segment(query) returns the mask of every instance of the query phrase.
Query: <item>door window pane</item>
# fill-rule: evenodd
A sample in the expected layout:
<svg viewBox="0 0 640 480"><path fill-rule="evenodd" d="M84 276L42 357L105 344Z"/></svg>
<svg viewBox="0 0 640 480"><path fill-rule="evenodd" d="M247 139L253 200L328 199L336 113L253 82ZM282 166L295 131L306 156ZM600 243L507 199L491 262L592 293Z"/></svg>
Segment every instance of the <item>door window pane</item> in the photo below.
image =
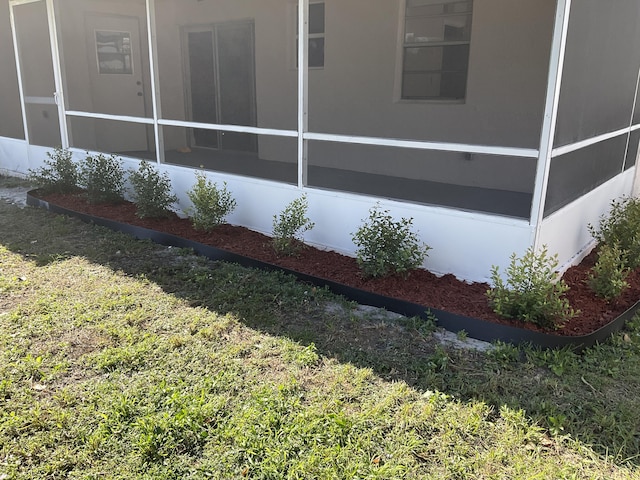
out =
<svg viewBox="0 0 640 480"><path fill-rule="evenodd" d="M131 32L119 32L115 31L95 30L98 69L100 74L133 74L132 57Z"/></svg>

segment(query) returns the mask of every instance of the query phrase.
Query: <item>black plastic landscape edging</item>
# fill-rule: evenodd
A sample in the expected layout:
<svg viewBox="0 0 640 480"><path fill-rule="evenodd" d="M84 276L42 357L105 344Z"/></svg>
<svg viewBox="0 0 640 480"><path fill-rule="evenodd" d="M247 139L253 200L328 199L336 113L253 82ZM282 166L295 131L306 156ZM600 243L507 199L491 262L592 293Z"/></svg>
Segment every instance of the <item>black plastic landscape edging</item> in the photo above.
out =
<svg viewBox="0 0 640 480"><path fill-rule="evenodd" d="M640 300L622 314L604 326L588 335L580 336L565 336L538 332L530 330L491 322L457 314L355 288L329 280L298 272L193 241L167 233L81 213L61 207L35 197L31 192L27 192L27 205L45 209L51 212L75 217L84 222L106 227L116 231L128 234L139 239L147 239L161 245L191 249L198 254L213 260L218 260L235 263L247 267L271 271L280 271L295 276L300 280L319 287L326 287L332 292L358 303L386 309L392 312L411 317L415 316L425 319L433 315L437 318L437 325L451 332L465 331L468 337L488 342L499 341L516 345L530 344L546 348L555 348L570 347L580 350L606 340L613 333L620 330L633 316L640 307Z"/></svg>

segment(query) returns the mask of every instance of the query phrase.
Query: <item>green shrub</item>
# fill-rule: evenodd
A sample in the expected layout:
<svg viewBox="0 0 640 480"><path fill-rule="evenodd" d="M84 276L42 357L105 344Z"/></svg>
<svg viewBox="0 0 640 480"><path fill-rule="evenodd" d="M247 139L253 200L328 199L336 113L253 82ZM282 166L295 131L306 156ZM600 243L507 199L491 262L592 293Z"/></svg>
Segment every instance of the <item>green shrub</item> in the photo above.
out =
<svg viewBox="0 0 640 480"><path fill-rule="evenodd" d="M300 247L303 241L302 234L307 231L312 229L315 224L307 217L308 205L307 195L303 195L302 197L295 199L285 207L285 209L278 215L274 215L273 220L273 236L272 243L275 250L278 254L293 255Z"/></svg>
<svg viewBox="0 0 640 480"><path fill-rule="evenodd" d="M597 228L592 225L588 227L590 232L600 245L605 244L612 246L617 245L625 254L625 266L634 269L640 265L640 199L631 197L624 197L612 201L611 205L611 209L608 215L601 217Z"/></svg>
<svg viewBox="0 0 640 480"><path fill-rule="evenodd" d="M78 165L72 159L72 153L67 149L60 147L56 147L53 153L47 151L47 157L50 159L43 161L46 166L35 170L29 170L29 180L39 186L43 191L51 193L71 193L78 190L79 176L79 172Z"/></svg>
<svg viewBox="0 0 640 480"><path fill-rule="evenodd" d="M210 231L215 227L223 223L226 216L234 210L236 206L236 202L228 191L226 182L224 182L222 188L218 188L216 184L207 179L203 173L196 173L196 183L193 187L187 194L193 205L193 209L190 209L189 213L194 228L198 230Z"/></svg>
<svg viewBox="0 0 640 480"><path fill-rule="evenodd" d="M171 183L166 173L162 174L156 168L146 161L142 161L137 171L134 170L130 171L130 180L134 190L134 198L137 209L136 213L139 218L149 218L166 217L170 212L169 207L178 200L176 196L171 193Z"/></svg>
<svg viewBox="0 0 640 480"><path fill-rule="evenodd" d="M630 285L625 281L630 271L626 266L626 253L617 245L602 244L599 249L597 262L591 270L588 280L589 287L599 296L608 300L611 300L619 296Z"/></svg>
<svg viewBox="0 0 640 480"><path fill-rule="evenodd" d="M88 202L93 204L106 203L119 203L122 199L124 190L125 172L122 165L122 161L113 155L109 156L100 154L93 156L88 154L80 168L80 184L85 188Z"/></svg>
<svg viewBox="0 0 640 480"><path fill-rule="evenodd" d="M562 296L569 289L565 282L557 279L556 269L558 265L557 255L550 257L545 246L540 253L536 254L533 248L529 248L521 259L517 259L515 253L511 255L511 262L506 271L507 279L505 283L499 273L498 266L492 266L491 277L493 287L486 293L494 312L503 317L521 320L525 322L530 322L545 327L559 327L567 320L579 314L571 308L567 299Z"/></svg>
<svg viewBox="0 0 640 480"><path fill-rule="evenodd" d="M394 221L388 210L382 210L379 204L369 209L369 219L351 236L356 247L357 263L365 275L373 277L378 277L396 273L406 273L421 266L430 247L420 242L416 233L411 231L413 219L402 218L398 221Z"/></svg>

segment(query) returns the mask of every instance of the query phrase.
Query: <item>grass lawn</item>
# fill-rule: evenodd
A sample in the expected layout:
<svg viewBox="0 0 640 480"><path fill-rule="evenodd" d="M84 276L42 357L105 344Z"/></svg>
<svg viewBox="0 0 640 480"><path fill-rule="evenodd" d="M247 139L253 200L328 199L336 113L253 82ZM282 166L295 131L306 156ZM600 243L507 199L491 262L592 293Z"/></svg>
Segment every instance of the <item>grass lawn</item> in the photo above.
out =
<svg viewBox="0 0 640 480"><path fill-rule="evenodd" d="M21 209L0 200L0 479L210 479L391 479L640 478L640 320L634 320L628 330L578 356L568 351L547 351L498 345L488 353L442 347L433 336L431 325L419 320L360 313L354 305L283 275L253 270L196 257L187 251L162 247L31 208ZM0 178L0 188L10 181Z"/></svg>

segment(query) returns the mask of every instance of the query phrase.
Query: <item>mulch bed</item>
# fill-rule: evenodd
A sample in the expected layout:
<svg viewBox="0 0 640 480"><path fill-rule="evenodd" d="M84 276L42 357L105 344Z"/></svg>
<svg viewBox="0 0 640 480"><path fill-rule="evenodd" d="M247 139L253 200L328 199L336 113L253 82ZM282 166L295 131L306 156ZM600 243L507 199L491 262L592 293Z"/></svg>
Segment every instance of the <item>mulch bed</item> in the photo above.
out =
<svg viewBox="0 0 640 480"><path fill-rule="evenodd" d="M74 211L168 233L265 262L386 296L402 299L428 307L502 324L544 332L545 330L535 325L500 318L490 308L485 295L490 286L485 283L470 283L459 280L451 274L439 277L425 270L412 271L407 277L397 276L374 279L363 278L354 258L349 257L333 252L306 246L295 256L278 256L270 245L270 237L243 227L228 225L222 225L207 233L194 230L189 220L174 215L165 219L140 219L135 214L136 206L128 201L115 205L89 205L82 194L50 194L39 197L49 202ZM571 336L587 335L610 322L634 304L640 297L640 270L633 271L627 280L630 286L619 298L611 302L596 297L586 284L589 271L595 262L597 256L594 251L578 265L570 268L563 277L570 289L566 295L572 307L581 312L578 316L567 321L561 330L554 330L549 333Z"/></svg>

